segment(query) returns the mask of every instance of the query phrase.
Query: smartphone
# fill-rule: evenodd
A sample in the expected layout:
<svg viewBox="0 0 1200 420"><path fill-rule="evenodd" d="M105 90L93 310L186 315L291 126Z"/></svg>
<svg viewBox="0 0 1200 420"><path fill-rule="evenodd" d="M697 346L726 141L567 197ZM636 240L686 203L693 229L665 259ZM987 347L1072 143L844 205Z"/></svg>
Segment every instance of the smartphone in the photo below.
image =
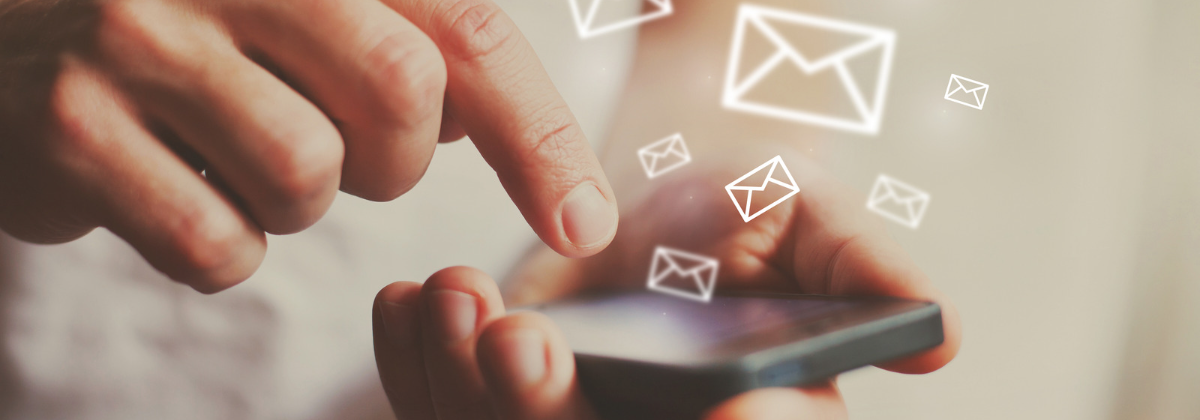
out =
<svg viewBox="0 0 1200 420"><path fill-rule="evenodd" d="M756 388L812 384L856 368L900 358L942 344L943 334L940 308L936 303L889 298L767 293L722 293L705 303L647 291L591 294L528 308L548 315L562 330L575 355L578 379L586 396L606 418L617 419L695 417L729 397Z"/></svg>

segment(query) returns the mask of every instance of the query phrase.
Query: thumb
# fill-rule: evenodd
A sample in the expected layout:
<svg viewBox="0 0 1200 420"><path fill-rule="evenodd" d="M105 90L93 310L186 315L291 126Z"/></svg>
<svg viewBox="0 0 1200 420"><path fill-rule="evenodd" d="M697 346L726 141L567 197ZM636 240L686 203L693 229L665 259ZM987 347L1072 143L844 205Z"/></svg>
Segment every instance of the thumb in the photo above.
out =
<svg viewBox="0 0 1200 420"><path fill-rule="evenodd" d="M480 336L477 346L477 356L482 373L492 393L493 405L502 420L592 420L599 418L582 395L577 382L573 354L558 329L543 315L531 312L520 312L493 322Z"/></svg>

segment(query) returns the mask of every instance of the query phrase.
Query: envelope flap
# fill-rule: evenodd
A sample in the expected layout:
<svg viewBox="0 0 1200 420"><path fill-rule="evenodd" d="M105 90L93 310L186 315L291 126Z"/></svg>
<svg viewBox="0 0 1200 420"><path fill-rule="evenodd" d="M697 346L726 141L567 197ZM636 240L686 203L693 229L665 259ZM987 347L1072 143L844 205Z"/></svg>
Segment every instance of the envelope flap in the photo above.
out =
<svg viewBox="0 0 1200 420"><path fill-rule="evenodd" d="M683 273L694 274L695 272L714 268L713 265L712 260L705 258L700 258L679 253L675 253L670 257L675 266Z"/></svg>
<svg viewBox="0 0 1200 420"><path fill-rule="evenodd" d="M985 84L971 80L961 76L953 75L952 76L958 84L958 88L970 93L982 89L986 89L988 86Z"/></svg>
<svg viewBox="0 0 1200 420"><path fill-rule="evenodd" d="M675 136L670 139L664 152L666 154L670 154L677 155L681 157L686 157L690 155L685 142L681 137Z"/></svg>
<svg viewBox="0 0 1200 420"><path fill-rule="evenodd" d="M661 156L670 153L675 147L676 139L672 138L666 138L645 146L639 149L639 153Z"/></svg>
<svg viewBox="0 0 1200 420"><path fill-rule="evenodd" d="M781 156L776 156L726 186L726 190L756 190L761 191L774 179L778 184L781 179L792 180L788 189L795 185L794 181L783 163ZM781 168L783 172L777 176L776 171ZM787 181L783 181L782 184L787 184Z"/></svg>
<svg viewBox="0 0 1200 420"><path fill-rule="evenodd" d="M789 189L793 189L796 188L796 183L790 172L780 159L770 172L768 181Z"/></svg>
<svg viewBox="0 0 1200 420"><path fill-rule="evenodd" d="M752 172L748 173L731 184L730 187L734 189L760 189L767 181L771 171L769 166L761 167Z"/></svg>
<svg viewBox="0 0 1200 420"><path fill-rule="evenodd" d="M883 182L883 186L889 191L891 196L896 200L904 202L928 200L929 195L913 186L892 178L888 178Z"/></svg>
<svg viewBox="0 0 1200 420"><path fill-rule="evenodd" d="M767 31L773 31L789 49L793 50L807 63L819 62L821 58L830 56L871 39L861 34L853 34L842 32L831 31L806 25L800 25L790 22L767 17L762 20Z"/></svg>
<svg viewBox="0 0 1200 420"><path fill-rule="evenodd" d="M902 202L922 201L928 199L928 194L921 191L900 186L894 186L895 197Z"/></svg>
<svg viewBox="0 0 1200 420"><path fill-rule="evenodd" d="M687 148L685 141L680 134L675 134L671 136L657 141L643 147L638 150L639 155L643 160L650 159L654 160L659 158L672 157L679 159L690 160L690 153Z"/></svg>
<svg viewBox="0 0 1200 420"><path fill-rule="evenodd" d="M876 182L870 194L869 199L870 203L877 203L889 200L898 200L898 197L894 189L889 182L891 178L886 178L882 176Z"/></svg>
<svg viewBox="0 0 1200 420"><path fill-rule="evenodd" d="M748 21L781 51L789 54L790 58L807 71L817 71L865 51L878 46L895 35L889 30L775 9L753 6L748 9Z"/></svg>
<svg viewBox="0 0 1200 420"><path fill-rule="evenodd" d="M572 0L579 2L579 6L586 16L584 20L585 25L593 27L601 27L628 20L649 13L661 11L669 11L671 7L670 0L647 0L639 1L617 0Z"/></svg>
<svg viewBox="0 0 1200 420"><path fill-rule="evenodd" d="M708 269L714 269L716 263L713 259L699 255L672 249L660 248L655 258L661 258L663 264L657 267L659 271L655 273L657 275L666 274L666 271L673 271L683 275L694 274L698 271L702 271Z"/></svg>
<svg viewBox="0 0 1200 420"><path fill-rule="evenodd" d="M652 144L642 148L638 150L638 154L647 157L651 157L655 158L660 157L666 155L669 149L669 145L661 144Z"/></svg>

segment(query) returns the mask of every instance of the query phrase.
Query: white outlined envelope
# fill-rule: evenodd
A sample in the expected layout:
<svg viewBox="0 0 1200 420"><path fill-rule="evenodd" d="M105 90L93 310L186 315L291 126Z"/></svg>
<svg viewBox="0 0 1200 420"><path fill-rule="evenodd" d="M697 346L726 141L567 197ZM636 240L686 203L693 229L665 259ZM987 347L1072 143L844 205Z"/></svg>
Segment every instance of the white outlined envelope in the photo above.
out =
<svg viewBox="0 0 1200 420"><path fill-rule="evenodd" d="M867 208L871 211L893 221L913 229L917 229L926 213L931 197L928 193L881 173L874 185L868 199Z"/></svg>
<svg viewBox="0 0 1200 420"><path fill-rule="evenodd" d="M649 290L703 302L710 302L715 287L719 265L718 260L709 257L665 247L658 246L654 253L647 285Z"/></svg>
<svg viewBox="0 0 1200 420"><path fill-rule="evenodd" d="M723 93L723 106L728 109L863 134L877 134L880 128L896 40L895 34L892 30L808 15L791 11L748 4L742 4L739 8ZM806 77L814 77L833 72L841 86L835 89L844 92L857 115L851 116L828 109L799 109L747 99L748 92L769 76L777 72L790 71L782 66L795 66ZM829 33L841 37L854 37L856 42L845 48L824 54L808 54L788 42L779 29L786 25L793 25ZM747 31L755 31L769 40L776 52L745 74L740 74ZM863 92L863 86L848 66L848 61L871 54L877 50L881 52L877 71L872 71L876 78L872 92Z"/></svg>
<svg viewBox="0 0 1200 420"><path fill-rule="evenodd" d="M677 133L638 149L638 157L647 176L651 179L683 166L690 162L692 158L681 134Z"/></svg>
<svg viewBox="0 0 1200 420"><path fill-rule="evenodd" d="M791 197L799 192L798 186L780 156L776 156L758 167L729 184L725 188L746 223L752 220ZM754 213L750 214L755 197L769 194L768 189L782 189L788 191L773 202ZM757 175L763 172L767 171L764 178L759 183ZM738 196L744 194L744 199Z"/></svg>
<svg viewBox="0 0 1200 420"><path fill-rule="evenodd" d="M608 22L599 22L597 17L601 15L601 8L612 7L626 7L631 0L568 0L573 14L577 30L581 40L628 28L653 20L669 16L673 11L672 0L634 0L642 6L646 6L646 10L642 10L638 15L624 19Z"/></svg>
<svg viewBox="0 0 1200 420"><path fill-rule="evenodd" d="M945 95L945 99L977 109L982 110L989 89L989 85L964 77L952 74Z"/></svg>

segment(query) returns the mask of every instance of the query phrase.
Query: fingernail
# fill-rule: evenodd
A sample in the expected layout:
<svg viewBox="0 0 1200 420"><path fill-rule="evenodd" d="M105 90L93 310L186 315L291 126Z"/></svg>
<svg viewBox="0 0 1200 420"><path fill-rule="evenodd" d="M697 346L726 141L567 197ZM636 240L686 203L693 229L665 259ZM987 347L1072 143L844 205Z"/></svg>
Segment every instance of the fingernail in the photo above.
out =
<svg viewBox="0 0 1200 420"><path fill-rule="evenodd" d="M601 243L611 235L615 229L618 217L615 208L605 198L597 186L591 183L584 183L579 186L567 196L564 202L562 213L562 224L568 240L575 246L581 248L587 248L595 246Z"/></svg>
<svg viewBox="0 0 1200 420"><path fill-rule="evenodd" d="M450 290L433 291L428 298L435 331L444 342L456 342L464 339L473 334L476 328L477 308L476 299L471 295L461 292Z"/></svg>
<svg viewBox="0 0 1200 420"><path fill-rule="evenodd" d="M393 302L383 301L380 307L386 336L392 342L394 346L400 347L410 345L416 342L415 338L417 317L414 306L408 305Z"/></svg>
<svg viewBox="0 0 1200 420"><path fill-rule="evenodd" d="M516 328L502 333L496 338L497 352L500 374L509 379L511 384L518 388L524 388L539 382L545 377L547 369L547 361L544 336L540 330L529 328Z"/></svg>

